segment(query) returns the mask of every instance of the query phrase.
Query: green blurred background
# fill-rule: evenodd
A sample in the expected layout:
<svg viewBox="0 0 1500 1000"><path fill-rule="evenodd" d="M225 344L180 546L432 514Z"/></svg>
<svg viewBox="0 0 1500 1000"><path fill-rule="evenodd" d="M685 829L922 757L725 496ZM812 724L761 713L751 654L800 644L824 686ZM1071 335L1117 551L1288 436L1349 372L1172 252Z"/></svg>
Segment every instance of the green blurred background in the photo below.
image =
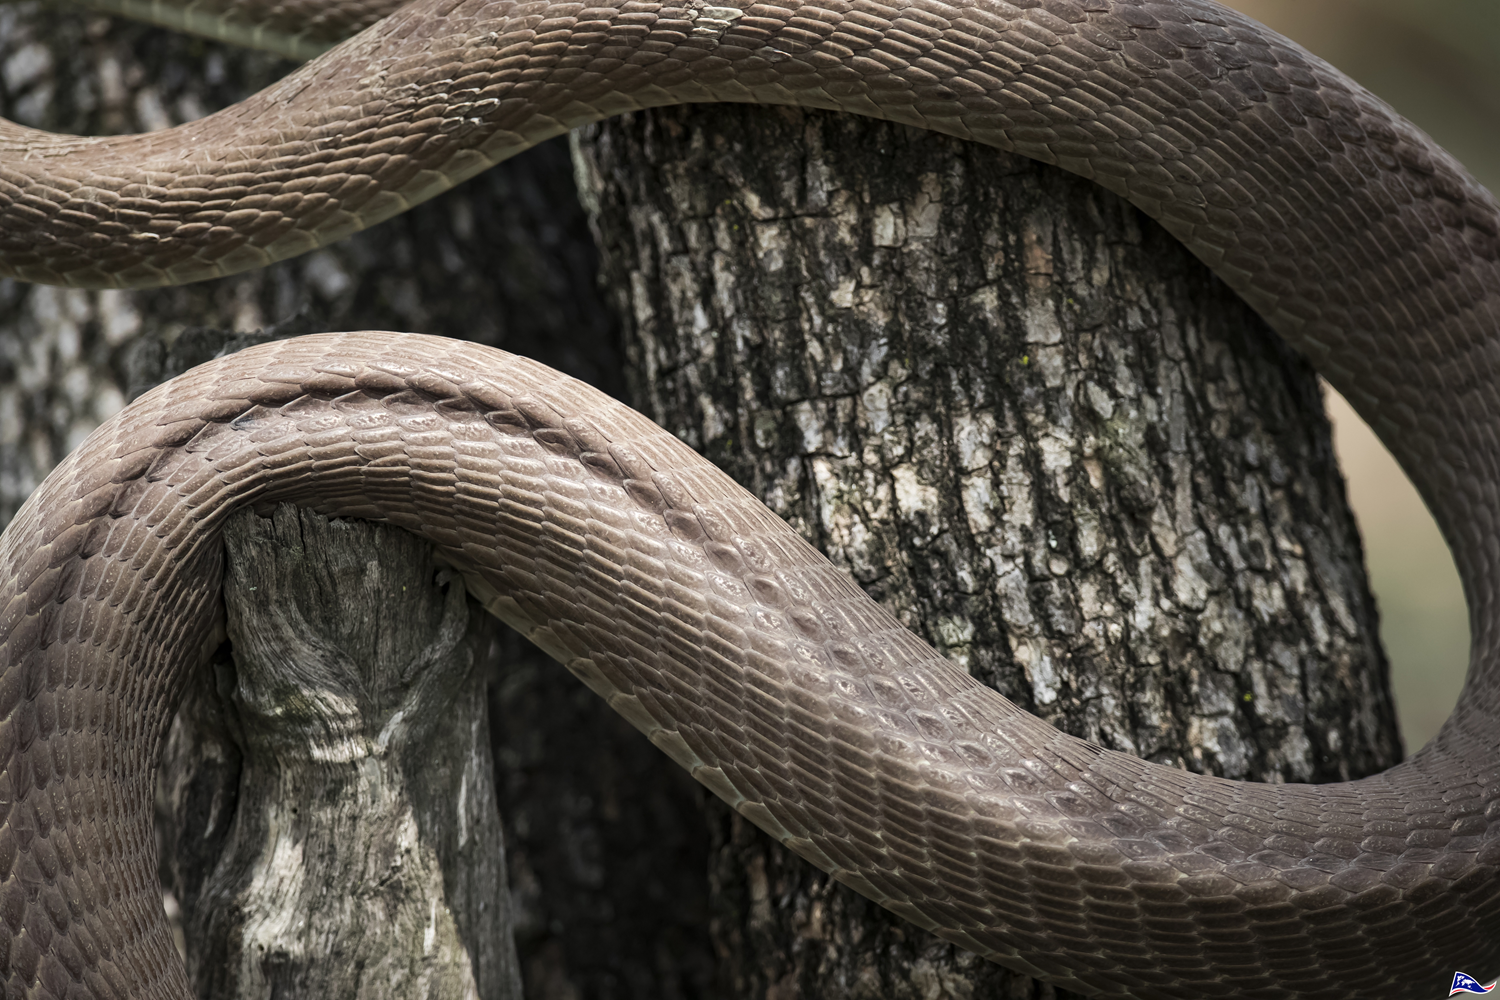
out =
<svg viewBox="0 0 1500 1000"><path fill-rule="evenodd" d="M1281 32L1335 65L1375 93L1456 155L1491 192L1500 184L1500 0L1225 0L1229 5ZM1382 619L1382 635L1391 663L1403 735L1409 753L1423 745L1436 731L1455 703L1468 661L1467 612L1452 560L1421 500L1387 452L1339 395L1327 388L1327 402L1352 504L1363 533L1367 563Z"/></svg>

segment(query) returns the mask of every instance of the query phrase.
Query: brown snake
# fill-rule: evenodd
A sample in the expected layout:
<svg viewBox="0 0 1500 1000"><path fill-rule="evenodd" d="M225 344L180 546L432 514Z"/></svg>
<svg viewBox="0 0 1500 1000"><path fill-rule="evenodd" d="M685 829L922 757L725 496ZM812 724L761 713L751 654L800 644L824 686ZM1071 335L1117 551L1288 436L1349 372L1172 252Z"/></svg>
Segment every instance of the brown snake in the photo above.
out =
<svg viewBox="0 0 1500 1000"><path fill-rule="evenodd" d="M755 500L672 437L622 405L534 363L473 345L397 334L331 334L272 344L209 363L150 393L101 428L37 489L0 541L0 966L10 997L185 997L188 991L162 915L151 831L152 766L182 680L221 636L219 525L233 507L276 500L400 525L435 543L494 612L529 634L716 793L811 862L908 919L1000 963L1086 994L1147 997L1437 997L1455 971L1500 974L1500 394L1500 215L1495 200L1425 136L1335 70L1261 26L1205 0L821 0L749 5L419 0L238 106L169 131L106 139L54 136L0 122L0 272L26 280L83 285L149 285L219 276L307 250L379 221L543 139L627 108L727 99L840 109L917 125L1030 155L1095 179L1162 222L1317 365L1372 423L1420 488L1452 547L1471 607L1473 658L1461 705L1429 746L1383 775L1324 786L1242 784L1157 766L1062 735L978 684L905 630Z"/></svg>

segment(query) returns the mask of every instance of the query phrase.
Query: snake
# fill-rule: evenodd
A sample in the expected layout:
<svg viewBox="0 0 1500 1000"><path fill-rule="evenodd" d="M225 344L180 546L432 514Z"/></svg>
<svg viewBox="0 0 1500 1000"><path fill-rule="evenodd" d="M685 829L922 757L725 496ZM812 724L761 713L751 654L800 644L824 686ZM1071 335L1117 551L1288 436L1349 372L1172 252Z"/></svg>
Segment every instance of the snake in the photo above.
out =
<svg viewBox="0 0 1500 1000"><path fill-rule="evenodd" d="M191 995L162 911L151 826L152 769L185 678L223 639L221 526L234 509L277 502L397 525L431 542L484 605L563 664L716 795L803 858L920 927L1002 965L1086 995L1143 998L1436 997L1455 971L1500 975L1500 205L1446 151L1336 69L1250 19L1204 0L668 0L419 0L395 10L244 102L171 130L107 138L56 135L0 122L0 273L24 281L91 287L144 287L222 276L310 250L385 219L538 142L623 111L688 102L787 104L874 116L1021 153L1092 179L1157 219L1353 402L1415 482L1451 547L1471 611L1472 658L1460 702L1435 739L1383 774L1325 785L1241 783L1160 766L1058 732L976 681L921 641L724 473L624 404L529 360L458 341L386 332L329 333L263 345L207 363L148 393L105 423L37 488L0 539L0 971L10 997L182 998Z"/></svg>

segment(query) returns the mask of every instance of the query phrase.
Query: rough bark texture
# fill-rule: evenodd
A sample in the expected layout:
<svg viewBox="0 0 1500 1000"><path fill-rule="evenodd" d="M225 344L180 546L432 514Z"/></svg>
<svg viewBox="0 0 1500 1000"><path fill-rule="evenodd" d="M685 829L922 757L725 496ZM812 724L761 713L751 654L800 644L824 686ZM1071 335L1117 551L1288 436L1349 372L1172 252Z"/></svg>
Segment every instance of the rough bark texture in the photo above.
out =
<svg viewBox="0 0 1500 1000"><path fill-rule="evenodd" d="M734 474L931 643L1018 703L1073 734L1165 764L1249 780L1327 781L1378 771L1402 756L1357 535L1346 505L1314 374L1184 249L1125 203L1088 183L1037 164L913 130L828 114L728 106L653 110L584 130L576 165L602 251L604 284L623 318L634 404ZM806 866L715 802L714 935L726 997L897 998L1048 996L1052 990L978 961L902 924Z"/></svg>
<svg viewBox="0 0 1500 1000"><path fill-rule="evenodd" d="M166 773L177 780L162 795L177 835L162 858L190 934L188 972L199 995L229 1000L270 996L519 1000L521 991L499 813L496 809L481 659L494 632L487 613L468 600L461 580L437 566L430 546L397 529L356 521L333 521L283 504L267 519L243 510L226 524L225 600L232 657L179 713L163 756ZM199 772L198 759L217 764Z"/></svg>
<svg viewBox="0 0 1500 1000"><path fill-rule="evenodd" d="M534 357L616 393L622 384L615 326L595 291L595 253L573 189L566 144L552 143L506 164L391 222L315 254L258 272L181 288L135 293L61 290L0 281L0 527L51 467L100 421L148 386L218 354L270 337L322 329L406 329L482 341ZM493 752L517 921L516 943L528 997L537 1000L712 997L713 963L707 931L707 854L696 784L572 677L515 635L501 632L487 655ZM232 102L279 77L286 63L64 7L26 2L0 4L0 114L25 124L78 133L134 131L174 124ZM162 793L196 779L204 809L213 804L212 781L234 762L205 759L195 775L165 773ZM210 873L179 857L177 877L200 883ZM180 833L161 829L164 841L176 842Z"/></svg>

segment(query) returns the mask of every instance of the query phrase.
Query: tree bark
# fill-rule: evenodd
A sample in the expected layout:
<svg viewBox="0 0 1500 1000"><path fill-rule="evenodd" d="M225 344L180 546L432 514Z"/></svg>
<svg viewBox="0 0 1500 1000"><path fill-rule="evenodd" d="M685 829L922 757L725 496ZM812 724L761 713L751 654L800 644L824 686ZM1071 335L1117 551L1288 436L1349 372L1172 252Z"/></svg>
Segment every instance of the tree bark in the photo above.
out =
<svg viewBox="0 0 1500 1000"><path fill-rule="evenodd" d="M1402 757L1372 607L1314 373L1176 242L1116 196L1050 167L916 130L830 114L729 105L651 110L582 130L575 163L603 256L603 281L622 320L634 405L720 464L801 531L919 634L1015 702L1072 734L1164 764L1246 780L1328 781L1379 771ZM809 867L714 801L713 930L725 997L988 998L1054 995L1051 989L980 961L900 922Z"/></svg>
<svg viewBox="0 0 1500 1000"><path fill-rule="evenodd" d="M461 580L436 566L430 546L398 529L356 521L334 521L282 504L269 519L244 509L227 522L224 596L232 655L180 710L163 755L163 803L178 836L165 856L186 927L194 928L188 976L200 996L233 1000L273 996L519 1000L521 991L499 813L496 808L481 660L492 632L484 610L468 600Z"/></svg>

